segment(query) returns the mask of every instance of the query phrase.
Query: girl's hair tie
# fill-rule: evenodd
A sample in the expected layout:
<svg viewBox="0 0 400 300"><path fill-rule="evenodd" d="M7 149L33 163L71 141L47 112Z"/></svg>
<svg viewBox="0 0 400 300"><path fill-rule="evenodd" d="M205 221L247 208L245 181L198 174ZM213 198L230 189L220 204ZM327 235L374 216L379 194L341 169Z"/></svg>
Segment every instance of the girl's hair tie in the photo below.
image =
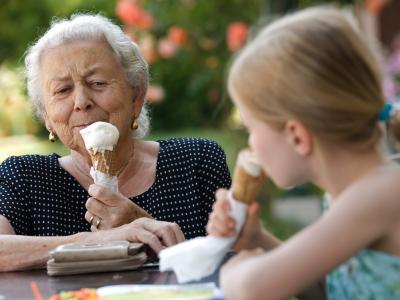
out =
<svg viewBox="0 0 400 300"><path fill-rule="evenodd" d="M378 117L379 121L387 122L394 114L396 109L399 109L399 107L397 107L392 103L385 103L383 107L379 113Z"/></svg>

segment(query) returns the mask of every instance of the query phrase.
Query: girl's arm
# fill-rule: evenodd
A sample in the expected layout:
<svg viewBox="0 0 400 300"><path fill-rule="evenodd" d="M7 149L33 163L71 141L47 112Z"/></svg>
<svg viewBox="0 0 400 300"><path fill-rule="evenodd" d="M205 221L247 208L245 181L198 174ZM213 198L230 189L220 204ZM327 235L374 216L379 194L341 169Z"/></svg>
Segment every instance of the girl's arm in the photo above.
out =
<svg viewBox="0 0 400 300"><path fill-rule="evenodd" d="M362 185L341 196L327 213L316 223L301 231L286 242L267 253L245 253L233 258L221 271L221 285L228 299L249 299L284 299L294 295L322 277L335 267L354 255L361 249L367 247L388 232L393 224L397 222L400 205L389 189L384 190L376 183L372 181Z"/></svg>

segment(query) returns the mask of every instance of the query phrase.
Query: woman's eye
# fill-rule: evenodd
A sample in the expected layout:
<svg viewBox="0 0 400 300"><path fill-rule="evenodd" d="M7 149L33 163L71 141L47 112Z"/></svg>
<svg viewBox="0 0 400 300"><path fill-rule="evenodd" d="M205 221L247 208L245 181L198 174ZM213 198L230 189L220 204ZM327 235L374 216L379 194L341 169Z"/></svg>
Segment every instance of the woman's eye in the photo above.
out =
<svg viewBox="0 0 400 300"><path fill-rule="evenodd" d="M93 87L94 86L97 87L101 87L105 85L105 82L99 81L95 81L91 83Z"/></svg>
<svg viewBox="0 0 400 300"><path fill-rule="evenodd" d="M56 90L55 94L64 94L70 90L70 87L63 87L61 88L57 90Z"/></svg>

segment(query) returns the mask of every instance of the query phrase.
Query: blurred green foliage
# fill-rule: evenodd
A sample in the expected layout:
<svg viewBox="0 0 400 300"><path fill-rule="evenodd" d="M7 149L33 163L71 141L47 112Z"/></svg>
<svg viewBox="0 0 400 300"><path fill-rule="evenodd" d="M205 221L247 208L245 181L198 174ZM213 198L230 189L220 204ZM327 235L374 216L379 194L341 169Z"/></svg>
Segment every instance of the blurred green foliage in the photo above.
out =
<svg viewBox="0 0 400 300"><path fill-rule="evenodd" d="M240 21L250 24L260 17L260 6L263 1L257 0L207 1L169 1L159 0L145 2L145 7L155 18L155 26L149 31L158 39L166 36L169 28L176 25L182 28L188 33L188 43L180 49L176 55L167 59L162 58L151 65L151 72L152 82L160 85L166 90L165 100L153 108L153 125L155 129L172 129L196 126L217 126L225 123L230 111L231 105L226 96L225 81L225 72L232 53L228 49L226 43L226 31L229 24L236 21Z"/></svg>
<svg viewBox="0 0 400 300"><path fill-rule="evenodd" d="M26 97L24 93L24 82L21 70L4 65L0 65L0 137L5 136L27 134L34 134L38 128L37 124L33 118L30 107L26 100Z"/></svg>
<svg viewBox="0 0 400 300"><path fill-rule="evenodd" d="M57 17L65 17L76 11L93 11L100 12L109 17L115 17L114 13L115 1L105 0L70 0L66 1L50 0L1 0L0 5L0 65L5 61L13 64L22 63L22 58L27 46L37 39L47 29L52 18Z"/></svg>
<svg viewBox="0 0 400 300"><path fill-rule="evenodd" d="M226 1L180 0L173 1L157 0L142 0L137 2L152 16L154 24L140 33L150 36L157 42L166 37L171 26L182 28L187 34L187 41L171 58L160 57L150 65L151 83L158 85L166 92L162 102L151 105L152 117L152 129L157 130L173 130L188 127L224 127L233 107L227 96L225 77L233 52L227 48L227 29L233 22L243 22L248 25L255 24L271 15L278 15L296 8L318 3L333 1L310 0L236 0ZM61 2L57 0L1 0L0 5L0 65L6 62L10 65L22 65L23 55L28 46L46 31L52 18L62 18L78 12L89 12L100 13L123 25L116 15L117 0L71 0ZM20 132L9 128L7 132L12 134ZM1 108L0 115L9 114ZM349 3L351 0L342 0L341 3ZM2 121L4 128L8 127Z"/></svg>
<svg viewBox="0 0 400 300"><path fill-rule="evenodd" d="M250 24L261 15L260 5L265 1L259 0L205 1L188 0L176 1L155 0L151 1L140 1L145 9L153 16L154 24L147 32L157 39L163 38L171 26L179 26L188 32L188 43L177 52L172 58L161 58L150 67L151 82L162 86L165 92L165 99L159 104L152 106L152 112L153 117L152 126L155 130L164 130L191 127L205 126L210 127L223 125L230 112L231 104L227 99L225 91L225 70L232 53L226 48L226 28L231 22L242 21ZM0 65L6 61L10 64L21 65L23 61L23 55L27 47L46 31L52 18L63 18L77 12L89 12L100 13L121 24L115 15L116 0L72 0L61 2L57 0L2 0L0 4Z"/></svg>

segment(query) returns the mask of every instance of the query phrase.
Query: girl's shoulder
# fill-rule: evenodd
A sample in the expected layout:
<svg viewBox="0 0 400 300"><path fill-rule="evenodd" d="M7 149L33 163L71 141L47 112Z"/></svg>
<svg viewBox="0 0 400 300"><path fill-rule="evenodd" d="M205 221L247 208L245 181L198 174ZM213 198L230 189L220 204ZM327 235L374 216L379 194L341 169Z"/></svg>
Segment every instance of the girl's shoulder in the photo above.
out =
<svg viewBox="0 0 400 300"><path fill-rule="evenodd" d="M351 185L334 200L330 205L329 211L331 216L338 222L347 222L349 232L360 230L357 234L365 234L370 245L382 239L386 239L390 233L392 233L394 228L400 228L400 222L399 218L400 212L400 166L393 164L380 167L366 176L358 180Z"/></svg>
<svg viewBox="0 0 400 300"><path fill-rule="evenodd" d="M380 167L363 178L357 181L339 196L340 200L348 199L348 200L361 206L374 207L384 209L396 208L400 210L400 201L398 201L400 193L400 165L391 163Z"/></svg>

